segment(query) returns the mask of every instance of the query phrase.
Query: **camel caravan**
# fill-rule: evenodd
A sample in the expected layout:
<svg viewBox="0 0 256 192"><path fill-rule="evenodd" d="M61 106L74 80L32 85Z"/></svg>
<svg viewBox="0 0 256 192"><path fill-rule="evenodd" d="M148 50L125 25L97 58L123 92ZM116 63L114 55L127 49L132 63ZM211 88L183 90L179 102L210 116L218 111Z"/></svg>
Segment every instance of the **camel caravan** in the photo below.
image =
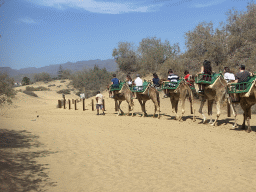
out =
<svg viewBox="0 0 256 192"><path fill-rule="evenodd" d="M205 60L201 69L201 72L195 75L190 75L187 69L184 73L185 77L180 79L173 71L172 69L168 70L168 79L159 79L156 73L153 74L153 79L149 81L143 80L141 79L139 74L135 75L138 77L133 81L128 74L127 79L123 82L119 82L114 73L112 83L109 87L110 98L115 99L115 107L118 112L118 116L124 114L120 107L122 101L126 101L128 104L128 116L132 111L132 116L136 115L133 110L134 106L133 100L137 99L141 106L141 109L144 117L148 116L147 114L145 105L148 100L152 100L155 108L153 116L160 118L160 92L164 90L164 98L170 98L172 107L172 111L175 115L175 119L181 121L185 112L185 102L187 98L190 103L190 110L192 115L192 120L195 121L194 94L197 94L200 98L201 102L199 112L202 115L203 121L201 122L206 123L206 117L203 111L203 107L206 101L208 102L208 114L210 118L209 124L214 126L216 125L221 113L221 105L225 100L227 104L227 114L229 118L231 110L234 117L234 123L233 127L237 128L237 113L235 107L236 104L240 104L244 112L243 114L244 118L241 129L245 129L249 132L251 132L250 120L251 118L251 108L256 102L256 76L252 73L245 71L245 66L241 65L239 69L241 71L235 75L231 73L228 67L225 67L223 73L216 73L212 72L210 61ZM214 102L216 103L217 113L213 121L212 112ZM178 115L178 103L181 102L181 116ZM248 128L244 126L246 121Z"/></svg>

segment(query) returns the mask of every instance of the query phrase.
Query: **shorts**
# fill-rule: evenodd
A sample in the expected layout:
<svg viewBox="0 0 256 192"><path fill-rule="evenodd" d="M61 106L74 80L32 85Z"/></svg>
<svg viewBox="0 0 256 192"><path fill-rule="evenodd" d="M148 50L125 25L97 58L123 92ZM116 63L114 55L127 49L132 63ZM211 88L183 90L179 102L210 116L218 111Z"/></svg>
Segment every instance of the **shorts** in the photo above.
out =
<svg viewBox="0 0 256 192"><path fill-rule="evenodd" d="M96 109L103 109L103 104L96 104Z"/></svg>

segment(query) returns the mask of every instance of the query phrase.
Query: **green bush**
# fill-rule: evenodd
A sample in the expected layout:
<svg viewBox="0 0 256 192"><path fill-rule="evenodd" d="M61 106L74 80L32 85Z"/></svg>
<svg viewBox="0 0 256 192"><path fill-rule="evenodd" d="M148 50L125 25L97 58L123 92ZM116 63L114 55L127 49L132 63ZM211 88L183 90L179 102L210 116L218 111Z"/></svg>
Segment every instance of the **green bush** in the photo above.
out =
<svg viewBox="0 0 256 192"><path fill-rule="evenodd" d="M22 82L21 81L22 86L27 85L31 84L30 83L30 78L26 77L23 77Z"/></svg>
<svg viewBox="0 0 256 192"><path fill-rule="evenodd" d="M26 91L47 91L50 89L45 87L41 86L37 87L36 88L32 86L33 87L27 86L26 89Z"/></svg>
<svg viewBox="0 0 256 192"><path fill-rule="evenodd" d="M34 76L34 80L35 82L42 81L51 81L52 79L50 75L48 73L42 72L43 73L35 74Z"/></svg>
<svg viewBox="0 0 256 192"><path fill-rule="evenodd" d="M62 94L70 94L70 89L63 89L59 91L57 91L57 93Z"/></svg>
<svg viewBox="0 0 256 192"><path fill-rule="evenodd" d="M6 101L8 102L12 101L9 99L12 98L15 96L15 91L13 90L14 80L11 78L6 74L1 74L0 72L0 95L1 99L0 100L0 104Z"/></svg>
<svg viewBox="0 0 256 192"><path fill-rule="evenodd" d="M89 91L96 92L94 91L105 90L107 86L110 82L112 78L112 74L105 69L101 69L97 66L93 66L95 67L92 69L81 71L79 71L73 74L71 79L72 81L71 83L74 87L75 88L79 90L85 90L85 93Z"/></svg>
<svg viewBox="0 0 256 192"><path fill-rule="evenodd" d="M26 90L22 92L24 93L31 96L36 97L38 97L38 95L31 91L29 91Z"/></svg>

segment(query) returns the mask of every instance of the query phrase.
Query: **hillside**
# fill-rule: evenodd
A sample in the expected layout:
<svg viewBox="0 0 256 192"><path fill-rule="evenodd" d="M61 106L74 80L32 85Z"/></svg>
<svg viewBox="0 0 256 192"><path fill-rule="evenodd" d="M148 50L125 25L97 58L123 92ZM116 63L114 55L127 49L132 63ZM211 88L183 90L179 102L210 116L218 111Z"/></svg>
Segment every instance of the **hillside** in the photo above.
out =
<svg viewBox="0 0 256 192"><path fill-rule="evenodd" d="M27 68L23 68L18 70L13 69L9 67L0 67L0 72L5 73L7 73L9 76L14 78L15 80L20 82L24 76L26 76L30 78L33 78L34 74L45 72L46 72L53 76L56 76L59 69L60 65L62 66L63 70L68 70L66 69L73 71L73 72L78 71L85 69L90 69L94 67L94 65L96 65L100 68L104 68L104 67L109 71L116 71L117 69L117 65L114 59L109 59L107 60L99 60L79 61L74 63L70 62L69 62L61 64L56 64L43 67L39 68L31 67Z"/></svg>

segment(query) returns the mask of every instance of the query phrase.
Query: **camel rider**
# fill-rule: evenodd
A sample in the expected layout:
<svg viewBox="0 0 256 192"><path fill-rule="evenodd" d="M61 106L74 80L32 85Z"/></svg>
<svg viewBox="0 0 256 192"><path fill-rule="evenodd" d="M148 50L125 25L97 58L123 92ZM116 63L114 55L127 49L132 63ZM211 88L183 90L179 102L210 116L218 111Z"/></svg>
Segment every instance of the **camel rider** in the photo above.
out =
<svg viewBox="0 0 256 192"><path fill-rule="evenodd" d="M153 80L152 78L153 84L154 87L159 87L160 86L159 83L159 79L157 74L155 72L153 75Z"/></svg>
<svg viewBox="0 0 256 192"><path fill-rule="evenodd" d="M133 84L131 76L128 74L126 78L126 82L127 82L129 87L132 87L132 82Z"/></svg>
<svg viewBox="0 0 256 192"><path fill-rule="evenodd" d="M119 88L119 81L116 77L116 74L113 74L113 79L111 80L112 88ZM110 98L113 98L113 91L110 91L110 95L109 93Z"/></svg>
<svg viewBox="0 0 256 192"><path fill-rule="evenodd" d="M179 78L179 76L175 74L174 73L172 69L169 69L168 72L168 81L171 82L178 82ZM167 98L167 89L164 90L165 92L164 98ZM174 84L170 83L170 86L174 86L175 88L176 84Z"/></svg>
<svg viewBox="0 0 256 192"><path fill-rule="evenodd" d="M224 79L225 79L227 83L234 81L235 81L235 76L232 72L231 74L229 67L224 67Z"/></svg>
<svg viewBox="0 0 256 192"><path fill-rule="evenodd" d="M249 72L245 70L245 65L241 65L239 68L240 72L238 72L235 76L236 79L234 83L239 83L246 82L248 79L248 77L252 76L252 73Z"/></svg>
<svg viewBox="0 0 256 192"><path fill-rule="evenodd" d="M206 59L203 63L203 66L201 68L201 72L199 73L204 74L206 75L203 75L203 80L207 81L211 81L211 78L212 77L208 76L212 74L212 71L211 62L207 60ZM198 93L199 93L203 94L204 92L205 84L197 84L199 85L199 89Z"/></svg>
<svg viewBox="0 0 256 192"><path fill-rule="evenodd" d="M138 87L143 86L143 80L141 79L139 74L137 74L136 77L137 77L134 81L135 86Z"/></svg>

